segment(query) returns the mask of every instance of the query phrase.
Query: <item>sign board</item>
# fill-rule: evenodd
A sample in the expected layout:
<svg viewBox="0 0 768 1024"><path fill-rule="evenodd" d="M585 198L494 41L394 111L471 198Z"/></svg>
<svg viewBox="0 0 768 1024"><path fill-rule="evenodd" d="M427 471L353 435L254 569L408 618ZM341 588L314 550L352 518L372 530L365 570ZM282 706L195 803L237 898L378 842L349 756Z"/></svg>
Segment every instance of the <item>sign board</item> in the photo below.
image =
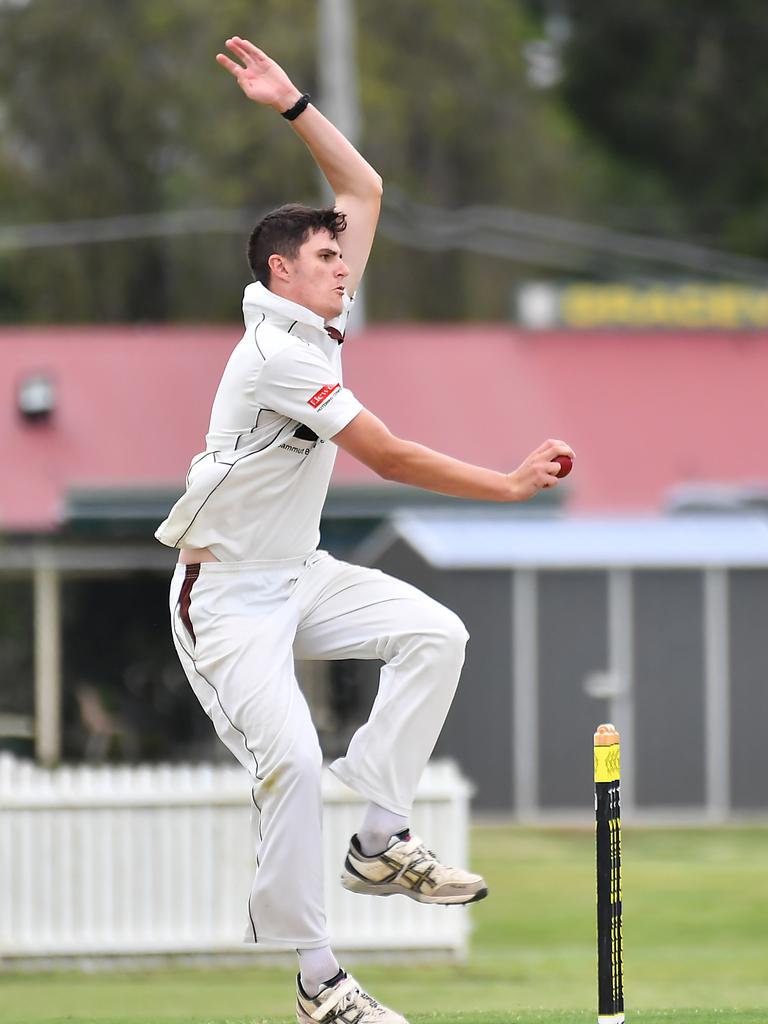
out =
<svg viewBox="0 0 768 1024"><path fill-rule="evenodd" d="M560 284L531 282L521 286L517 294L517 319L521 326L533 329L569 328L586 329L694 329L699 330L768 329L768 288L751 287L739 285L698 283L637 285L616 283L582 283Z"/></svg>

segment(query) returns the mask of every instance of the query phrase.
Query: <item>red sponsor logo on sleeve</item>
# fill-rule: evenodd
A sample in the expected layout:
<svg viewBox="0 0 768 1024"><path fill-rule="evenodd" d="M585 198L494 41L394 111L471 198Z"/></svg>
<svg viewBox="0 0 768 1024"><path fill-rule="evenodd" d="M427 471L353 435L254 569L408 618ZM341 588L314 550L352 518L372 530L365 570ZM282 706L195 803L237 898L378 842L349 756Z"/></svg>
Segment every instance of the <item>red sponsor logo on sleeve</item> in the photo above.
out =
<svg viewBox="0 0 768 1024"><path fill-rule="evenodd" d="M334 393L341 388L339 383L332 385L325 385L318 390L308 401L309 405L316 409L320 406Z"/></svg>

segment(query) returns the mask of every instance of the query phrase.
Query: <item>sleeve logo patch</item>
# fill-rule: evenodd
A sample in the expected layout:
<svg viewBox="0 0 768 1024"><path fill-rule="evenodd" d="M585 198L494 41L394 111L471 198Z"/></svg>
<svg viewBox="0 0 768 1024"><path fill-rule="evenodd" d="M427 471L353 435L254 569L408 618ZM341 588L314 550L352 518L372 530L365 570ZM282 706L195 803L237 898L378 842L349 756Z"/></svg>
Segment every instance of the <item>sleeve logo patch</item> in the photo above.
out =
<svg viewBox="0 0 768 1024"><path fill-rule="evenodd" d="M337 384L331 385L325 385L318 390L308 401L308 403L312 408L316 409L329 399L336 391L340 389L340 384Z"/></svg>

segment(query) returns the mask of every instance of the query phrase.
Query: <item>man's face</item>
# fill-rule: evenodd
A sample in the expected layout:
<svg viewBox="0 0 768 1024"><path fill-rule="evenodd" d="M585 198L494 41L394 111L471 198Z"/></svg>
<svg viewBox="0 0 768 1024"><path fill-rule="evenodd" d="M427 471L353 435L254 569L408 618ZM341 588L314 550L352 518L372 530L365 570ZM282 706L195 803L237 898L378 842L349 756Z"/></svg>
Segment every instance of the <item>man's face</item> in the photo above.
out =
<svg viewBox="0 0 768 1024"><path fill-rule="evenodd" d="M325 229L312 234L300 248L296 259L283 259L288 276L281 293L291 300L309 309L326 320L336 317L343 311L344 282L349 274L349 269L343 260L339 243Z"/></svg>

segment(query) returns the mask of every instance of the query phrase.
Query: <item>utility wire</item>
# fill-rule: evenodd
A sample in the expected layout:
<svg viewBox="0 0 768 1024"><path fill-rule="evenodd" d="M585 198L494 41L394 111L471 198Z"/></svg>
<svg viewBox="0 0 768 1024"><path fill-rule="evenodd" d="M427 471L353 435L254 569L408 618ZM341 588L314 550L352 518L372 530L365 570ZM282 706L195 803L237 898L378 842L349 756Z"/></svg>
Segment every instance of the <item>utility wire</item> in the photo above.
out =
<svg viewBox="0 0 768 1024"><path fill-rule="evenodd" d="M474 205L453 211L415 202L392 186L386 192L380 228L382 235L403 246L430 251L467 251L504 258L517 263L591 272L595 276L612 277L630 265L668 269L731 281L762 285L768 283L768 261L750 258L687 243L617 231L599 226L498 206ZM206 208L191 210L0 227L0 251L8 251L210 233L245 234L264 211L248 209Z"/></svg>
<svg viewBox="0 0 768 1024"><path fill-rule="evenodd" d="M22 225L0 228L0 250L17 250L164 237L211 233L239 233L250 221L250 214L245 210L212 209L204 208L195 210L120 216Z"/></svg>
<svg viewBox="0 0 768 1024"><path fill-rule="evenodd" d="M540 262L555 266L576 267L588 260L607 256L644 263L652 263L718 277L764 284L768 281L768 261L744 257L709 248L652 237L620 232L594 225L498 206L475 205L452 211L415 203L397 189L390 188L382 222L383 233L391 232L402 244L439 251L447 249L469 249L530 263Z"/></svg>

